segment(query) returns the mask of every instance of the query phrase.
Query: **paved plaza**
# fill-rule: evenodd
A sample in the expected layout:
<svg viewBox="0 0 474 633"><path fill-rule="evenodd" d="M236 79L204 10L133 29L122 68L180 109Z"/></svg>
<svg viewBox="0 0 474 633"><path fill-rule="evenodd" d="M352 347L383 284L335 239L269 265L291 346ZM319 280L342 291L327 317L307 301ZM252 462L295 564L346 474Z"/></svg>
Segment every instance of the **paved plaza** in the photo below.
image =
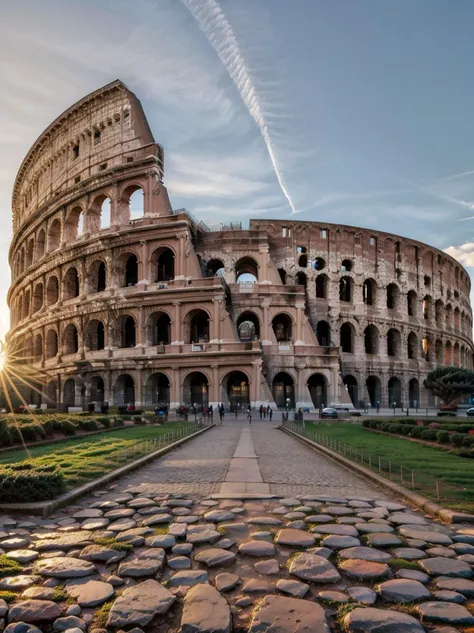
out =
<svg viewBox="0 0 474 633"><path fill-rule="evenodd" d="M109 632L256 633L335 633L344 629L352 633L452 633L474 625L474 529L461 525L445 526L410 508L264 421L227 420L163 457L47 518L0 517L0 547L3 553L0 574L0 627L8 633Z"/></svg>

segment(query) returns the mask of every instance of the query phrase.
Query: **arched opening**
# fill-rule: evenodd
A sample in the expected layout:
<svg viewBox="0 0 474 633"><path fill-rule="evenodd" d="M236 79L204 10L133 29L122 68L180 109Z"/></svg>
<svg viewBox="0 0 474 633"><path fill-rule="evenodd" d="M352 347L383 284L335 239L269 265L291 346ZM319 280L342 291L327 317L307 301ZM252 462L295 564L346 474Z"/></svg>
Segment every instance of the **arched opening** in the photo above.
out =
<svg viewBox="0 0 474 633"><path fill-rule="evenodd" d="M321 274L316 277L315 286L316 284L316 298L327 299L327 292L328 278L325 274Z"/></svg>
<svg viewBox="0 0 474 633"><path fill-rule="evenodd" d="M365 353L371 355L377 355L379 350L379 332L376 326L371 324L365 328L364 333L364 339Z"/></svg>
<svg viewBox="0 0 474 633"><path fill-rule="evenodd" d="M38 283L34 288L33 294L32 309L32 313L38 312L43 306L44 291L42 283Z"/></svg>
<svg viewBox="0 0 474 633"><path fill-rule="evenodd" d="M432 306L432 300L431 296L427 295L425 295L423 299L423 316L425 320L429 320L431 318Z"/></svg>
<svg viewBox="0 0 474 633"><path fill-rule="evenodd" d="M206 265L206 277L225 276L225 267L223 261L215 258L208 261Z"/></svg>
<svg viewBox="0 0 474 633"><path fill-rule="evenodd" d="M154 271L153 277L155 282L166 282L174 279L175 275L174 254L172 250L165 247L163 247L156 250L152 255L151 260Z"/></svg>
<svg viewBox="0 0 474 633"><path fill-rule="evenodd" d="M246 408L250 403L250 391L248 378L242 371L233 371L223 378L222 382L222 386L225 392L225 397L224 402L228 401L232 410L239 408Z"/></svg>
<svg viewBox="0 0 474 633"><path fill-rule="evenodd" d="M459 345L457 342L454 344L453 351L453 365L457 367L459 367L460 362L459 361L459 353L460 347L459 349Z"/></svg>
<svg viewBox="0 0 474 633"><path fill-rule="evenodd" d="M145 385L145 401L148 406L161 407L165 406L169 408L170 402L170 383L168 378L163 372L156 372L149 377Z"/></svg>
<svg viewBox="0 0 474 633"><path fill-rule="evenodd" d="M57 303L59 299L59 284L57 276L52 275L48 280L47 284L46 295L46 301L48 307Z"/></svg>
<svg viewBox="0 0 474 633"><path fill-rule="evenodd" d="M398 307L399 293L399 289L397 285L393 283L389 283L386 290L387 295L386 298L386 304L388 309L396 310Z"/></svg>
<svg viewBox="0 0 474 633"><path fill-rule="evenodd" d="M128 257L125 264L124 287L131 287L137 285L138 281L138 261L137 256L133 254Z"/></svg>
<svg viewBox="0 0 474 633"><path fill-rule="evenodd" d="M388 390L389 406L402 406L402 392L401 381L396 377L391 377L388 382Z"/></svg>
<svg viewBox="0 0 474 633"><path fill-rule="evenodd" d="M358 384L357 380L354 376L350 375L346 375L343 379L343 383L351 399L352 403L354 407L358 407Z"/></svg>
<svg viewBox="0 0 474 633"><path fill-rule="evenodd" d="M209 386L207 378L202 372L196 371L187 375L183 384L183 397L184 403L188 406L196 405L198 407L207 406L209 402Z"/></svg>
<svg viewBox="0 0 474 633"><path fill-rule="evenodd" d="M375 301L376 285L375 281L372 279L365 279L363 286L363 300L364 304L370 306L374 305Z"/></svg>
<svg viewBox="0 0 474 633"><path fill-rule="evenodd" d="M23 318L29 317L30 313L30 292L28 289L25 293L25 297L23 307Z"/></svg>
<svg viewBox="0 0 474 633"><path fill-rule="evenodd" d="M407 344L407 353L408 359L416 359L418 355L418 340L416 335L413 331L408 335Z"/></svg>
<svg viewBox="0 0 474 633"><path fill-rule="evenodd" d="M249 283L258 281L258 264L253 258L249 257L243 257L237 261L234 268L236 277L236 283Z"/></svg>
<svg viewBox="0 0 474 633"><path fill-rule="evenodd" d="M87 326L87 330L86 343L88 350L93 351L103 350L105 346L105 330L103 322L100 320L94 319L89 322Z"/></svg>
<svg viewBox="0 0 474 633"><path fill-rule="evenodd" d="M35 335L34 344L34 359L36 363L42 359L43 351L43 339L42 335L39 333Z"/></svg>
<svg viewBox="0 0 474 633"><path fill-rule="evenodd" d="M58 353L58 338L57 334L55 330L48 330L46 338L45 357L48 359L56 357Z"/></svg>
<svg viewBox="0 0 474 633"><path fill-rule="evenodd" d="M349 277L342 277L339 282L339 297L341 302L350 302L352 299L352 279Z"/></svg>
<svg viewBox="0 0 474 633"><path fill-rule="evenodd" d="M237 328L240 341L245 342L250 342L257 338L258 340L260 337L260 323L256 314L247 310L239 316L237 320Z"/></svg>
<svg viewBox="0 0 474 633"><path fill-rule="evenodd" d="M65 226L65 241L69 243L76 239L83 231L84 218L82 210L80 207L74 207L69 213L66 219Z"/></svg>
<svg viewBox="0 0 474 633"><path fill-rule="evenodd" d="M412 408L418 408L420 404L419 393L419 382L417 378L412 378L409 382L409 406Z"/></svg>
<svg viewBox="0 0 474 633"><path fill-rule="evenodd" d="M350 354L354 352L354 329L352 323L343 323L340 329L340 345L342 353L350 353Z"/></svg>
<svg viewBox="0 0 474 633"><path fill-rule="evenodd" d="M326 347L331 345L331 341L330 328L328 321L318 321L316 328L316 335L320 346Z"/></svg>
<svg viewBox="0 0 474 633"><path fill-rule="evenodd" d="M67 271L63 279L63 300L67 300L72 299L78 297L80 293L80 289L79 278L77 270L73 265Z"/></svg>
<svg viewBox="0 0 474 633"><path fill-rule="evenodd" d="M46 238L44 229L41 229L38 234L38 236L36 242L36 249L35 260L39 260L40 258L44 256L45 250L45 244Z"/></svg>
<svg viewBox="0 0 474 633"><path fill-rule="evenodd" d="M324 259L320 257L316 257L312 262L312 268L319 271L324 269L326 265L326 263Z"/></svg>
<svg viewBox="0 0 474 633"><path fill-rule="evenodd" d="M305 287L306 289L307 285L307 276L303 271L302 273L301 271L297 273L295 277L295 281L296 285L301 285Z"/></svg>
<svg viewBox="0 0 474 633"><path fill-rule="evenodd" d="M396 329L392 328L387 331L387 355L391 357L400 357L400 347L401 337L400 332Z"/></svg>
<svg viewBox="0 0 474 633"><path fill-rule="evenodd" d="M25 270L25 249L23 248L21 249L20 258L20 274L24 272Z"/></svg>
<svg viewBox="0 0 474 633"><path fill-rule="evenodd" d="M422 340L422 353L423 357L426 362L431 362L431 340L426 335Z"/></svg>
<svg viewBox="0 0 474 633"><path fill-rule="evenodd" d="M70 378L65 381L63 389L63 403L67 406L75 407L75 399L76 385L74 379Z"/></svg>
<svg viewBox="0 0 474 633"><path fill-rule="evenodd" d="M105 198L102 203L100 207L100 217L99 228L100 230L109 228L111 224L111 201L109 198Z"/></svg>
<svg viewBox="0 0 474 633"><path fill-rule="evenodd" d="M59 247L61 240L61 224L59 220L55 219L51 224L49 228L48 235L48 252L51 252L55 250Z"/></svg>
<svg viewBox="0 0 474 633"><path fill-rule="evenodd" d="M136 326L135 319L131 316L126 315L122 317L121 324L121 343L120 347L125 348L130 348L136 346Z"/></svg>
<svg viewBox="0 0 474 633"><path fill-rule="evenodd" d="M353 264L351 260L349 259L344 259L341 264L341 272L351 272L353 267Z"/></svg>
<svg viewBox="0 0 474 633"><path fill-rule="evenodd" d="M31 362L33 361L34 351L34 345L33 336L29 334L26 338L24 349L24 357L27 361Z"/></svg>
<svg viewBox="0 0 474 633"><path fill-rule="evenodd" d="M208 313L206 311L199 309L189 311L184 320L185 342L188 343L205 343L209 341L210 337L210 321Z"/></svg>
<svg viewBox="0 0 474 633"><path fill-rule="evenodd" d="M460 326L460 311L458 307L457 306L454 310L454 328L458 330L459 330Z"/></svg>
<svg viewBox="0 0 474 633"><path fill-rule="evenodd" d="M118 378L114 386L114 405L135 405L135 384L133 378L128 374L121 374Z"/></svg>
<svg viewBox="0 0 474 633"><path fill-rule="evenodd" d="M441 340L437 339L435 343L435 353L436 363L440 365L443 364L444 358L444 353L443 344Z"/></svg>
<svg viewBox="0 0 474 633"><path fill-rule="evenodd" d="M45 388L44 393L48 408L55 408L57 403L57 395L58 391L56 382L52 380L52 381L48 382Z"/></svg>
<svg viewBox="0 0 474 633"><path fill-rule="evenodd" d="M272 382L272 391L274 400L277 407L282 408L288 406L291 408L295 408L295 391L293 378L285 372L277 373Z"/></svg>
<svg viewBox="0 0 474 633"><path fill-rule="evenodd" d="M105 389L104 380L99 376L93 376L91 380L90 395L90 402L103 403L104 401L104 397Z"/></svg>
<svg viewBox="0 0 474 633"><path fill-rule="evenodd" d="M308 256L306 252L306 248L304 247L300 247L303 249L300 254L298 258L298 266L306 268L308 264Z"/></svg>
<svg viewBox="0 0 474 633"><path fill-rule="evenodd" d="M168 314L164 312L155 312L150 315L148 322L148 333L147 339L148 345L169 345L171 341L171 320Z"/></svg>
<svg viewBox="0 0 474 633"><path fill-rule="evenodd" d="M446 307L446 326L447 328L451 328L452 324L452 319L453 313L452 306L451 304L447 304Z"/></svg>
<svg viewBox="0 0 474 633"><path fill-rule="evenodd" d="M317 409L324 407L328 405L327 396L327 382L325 376L319 373L314 373L316 374L312 374L308 380L307 385L313 404L313 406Z"/></svg>
<svg viewBox="0 0 474 633"><path fill-rule="evenodd" d="M79 346L79 340L78 331L75 325L71 323L67 325L64 331L63 338L63 353L67 355L68 354L74 354L78 352Z"/></svg>
<svg viewBox="0 0 474 633"><path fill-rule="evenodd" d="M417 312L417 295L415 291L414 290L410 290L407 294L407 307L408 315L411 316L416 316Z"/></svg>
<svg viewBox="0 0 474 633"><path fill-rule="evenodd" d="M32 265L33 261L34 251L34 238L31 238L28 242L28 244L26 250L26 263L25 261L26 268L28 268Z"/></svg>
<svg viewBox="0 0 474 633"><path fill-rule="evenodd" d="M144 191L140 188L136 188L130 196L129 201L129 216L131 221L139 219L144 216Z"/></svg>
<svg viewBox="0 0 474 633"><path fill-rule="evenodd" d="M287 279L287 274L285 270L281 268L279 268L278 271L281 281L283 285L286 285Z"/></svg>
<svg viewBox="0 0 474 633"><path fill-rule="evenodd" d="M286 314L282 313L275 316L272 321L272 326L276 339L278 343L283 342L287 342L291 341L292 337L292 322L290 317Z"/></svg>
<svg viewBox="0 0 474 633"><path fill-rule="evenodd" d="M95 260L90 266L88 276L88 291L92 294L105 291L107 286L107 271L105 263L101 260Z"/></svg>
<svg viewBox="0 0 474 633"><path fill-rule="evenodd" d="M441 327L442 327L443 323L444 307L444 305L441 299L438 299L435 304L435 314L436 324Z"/></svg>
<svg viewBox="0 0 474 633"><path fill-rule="evenodd" d="M366 381L366 385L370 403L371 407L376 407L380 406L381 392L380 379L376 376L368 376Z"/></svg>

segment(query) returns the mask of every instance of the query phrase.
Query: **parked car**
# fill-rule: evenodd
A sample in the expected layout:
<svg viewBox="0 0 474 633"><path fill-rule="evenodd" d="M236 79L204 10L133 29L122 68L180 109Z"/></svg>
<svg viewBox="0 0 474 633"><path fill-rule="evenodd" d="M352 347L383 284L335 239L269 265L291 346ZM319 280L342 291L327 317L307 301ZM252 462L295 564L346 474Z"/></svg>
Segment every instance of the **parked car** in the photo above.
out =
<svg viewBox="0 0 474 633"><path fill-rule="evenodd" d="M466 411L467 416L470 417L474 417L474 407L470 408Z"/></svg>
<svg viewBox="0 0 474 633"><path fill-rule="evenodd" d="M338 413L336 409L327 407L329 408L324 408L322 411L322 418L325 419L325 418L338 419Z"/></svg>

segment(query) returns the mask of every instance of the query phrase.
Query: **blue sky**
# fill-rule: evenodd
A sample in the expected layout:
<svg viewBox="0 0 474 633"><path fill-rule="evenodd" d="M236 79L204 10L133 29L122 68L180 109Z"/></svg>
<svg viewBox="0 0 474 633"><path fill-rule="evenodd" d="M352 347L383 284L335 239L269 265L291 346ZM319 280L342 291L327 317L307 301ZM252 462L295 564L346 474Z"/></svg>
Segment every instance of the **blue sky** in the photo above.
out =
<svg viewBox="0 0 474 633"><path fill-rule="evenodd" d="M156 139L166 150L165 180L175 208L185 207L213 227L226 220L246 221L251 217L286 217L361 225L410 236L442 248L474 268L474 99L472 25L474 21L474 3L431 0L136 0L2 0L0 30L0 74L2 81L0 108L0 267L6 271L8 245L11 238L10 192L18 165L34 140L58 114L87 93L118 77L140 97ZM0 280L0 333L8 329L8 314L3 301L10 281L5 273Z"/></svg>

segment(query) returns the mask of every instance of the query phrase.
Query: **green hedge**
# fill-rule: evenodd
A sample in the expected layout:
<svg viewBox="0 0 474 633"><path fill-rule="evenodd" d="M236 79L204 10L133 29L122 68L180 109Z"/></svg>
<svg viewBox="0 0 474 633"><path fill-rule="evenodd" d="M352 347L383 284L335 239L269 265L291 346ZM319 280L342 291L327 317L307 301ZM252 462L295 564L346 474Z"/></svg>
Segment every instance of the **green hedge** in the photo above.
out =
<svg viewBox="0 0 474 633"><path fill-rule="evenodd" d="M65 491L66 487L62 470L56 465L40 465L26 461L0 466L0 503L11 503L34 502L52 499Z"/></svg>
<svg viewBox="0 0 474 633"><path fill-rule="evenodd" d="M423 440L437 442L441 444L450 444L457 448L474 448L474 436L468 433L474 429L474 423L453 423L453 420L448 421L442 420L430 421L430 419L422 420L423 425L417 424L418 420L409 420L406 418L400 418L380 419L368 419L362 422L362 426L367 428Z"/></svg>

